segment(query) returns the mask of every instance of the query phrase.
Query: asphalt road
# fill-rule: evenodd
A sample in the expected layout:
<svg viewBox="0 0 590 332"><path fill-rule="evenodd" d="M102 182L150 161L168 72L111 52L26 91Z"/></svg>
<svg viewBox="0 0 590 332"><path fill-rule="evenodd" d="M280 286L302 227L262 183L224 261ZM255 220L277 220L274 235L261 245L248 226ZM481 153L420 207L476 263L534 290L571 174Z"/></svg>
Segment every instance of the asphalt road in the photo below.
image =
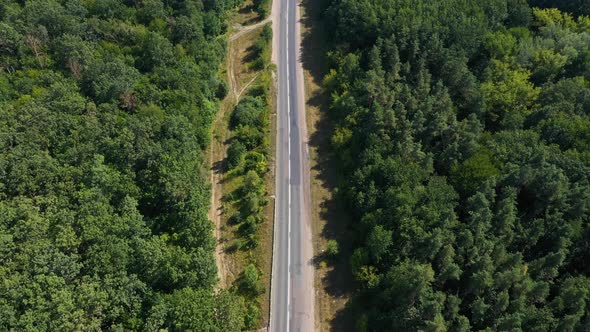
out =
<svg viewBox="0 0 590 332"><path fill-rule="evenodd" d="M303 73L300 58L300 26L297 0L274 0L279 2L274 6L275 16L274 45L278 46L276 53L278 88L277 121L276 186L275 225L273 251L273 268L271 286L270 331L274 332L293 331L313 332L314 328L314 296L313 249L311 232L309 167L303 84Z"/></svg>

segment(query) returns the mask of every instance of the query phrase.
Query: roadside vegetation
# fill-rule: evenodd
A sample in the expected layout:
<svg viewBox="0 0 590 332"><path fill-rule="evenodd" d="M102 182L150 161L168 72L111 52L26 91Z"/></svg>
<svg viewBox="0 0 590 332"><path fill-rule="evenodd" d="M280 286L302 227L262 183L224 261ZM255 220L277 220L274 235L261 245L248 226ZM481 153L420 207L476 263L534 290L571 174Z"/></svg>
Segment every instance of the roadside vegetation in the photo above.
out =
<svg viewBox="0 0 590 332"><path fill-rule="evenodd" d="M204 163L211 122L228 88L217 76L225 54L226 12L238 5L238 1L61 1L47 0L13 1L0 1L0 281L0 331L48 331L105 330L128 331L240 331L248 320L245 301L236 290L213 291L217 281L213 252L215 245L211 224L206 215L210 197Z"/></svg>
<svg viewBox="0 0 590 332"><path fill-rule="evenodd" d="M252 0L254 9L259 15L261 19L264 19L269 16L271 9L271 5L272 1L270 0Z"/></svg>
<svg viewBox="0 0 590 332"><path fill-rule="evenodd" d="M246 312L245 325L246 329L256 329L268 323L268 302L272 249L272 208L269 204L269 189L272 185L270 140L271 112L273 100L271 96L272 80L272 69L270 65L272 30L269 24L253 28L241 24L261 21L260 15L254 11L242 10L231 19L239 29L233 33L239 37L231 38L227 70L231 93L222 103L222 111L213 132L214 140L212 155L212 165L216 165L212 171L220 175L215 184L220 194L217 198L220 209L218 238L220 247L219 257L223 287L239 295L245 300ZM241 8L253 8L252 2L246 0Z"/></svg>
<svg viewBox="0 0 590 332"><path fill-rule="evenodd" d="M262 302L261 296L270 290L265 289L262 274L265 266L260 259L268 255L257 256L261 240L273 242L262 229L262 225L271 223L266 213L268 202L267 179L269 175L270 137L270 115L271 103L270 88L272 83L271 72L269 68L272 31L269 25L264 25L258 39L252 47L253 59L248 65L258 71L258 75L242 96L232 112L229 123L230 133L230 143L227 151L224 199L224 213L227 218L227 222L233 230L233 241L226 246L226 250L231 252L240 251L244 270L233 286L245 297L248 309L246 327L253 328L260 326L262 316L261 309Z"/></svg>
<svg viewBox="0 0 590 332"><path fill-rule="evenodd" d="M590 327L590 247L588 241L590 234L590 22L586 6L561 1L530 1L537 9L524 0L464 1L411 1L331 0L324 18L334 36L328 58L332 68L323 81L331 96L328 113L333 124L330 144L339 165L338 199L345 201L354 231L353 250L347 256L358 287L348 308L359 331L584 331ZM327 246L329 255L341 255L334 244Z"/></svg>

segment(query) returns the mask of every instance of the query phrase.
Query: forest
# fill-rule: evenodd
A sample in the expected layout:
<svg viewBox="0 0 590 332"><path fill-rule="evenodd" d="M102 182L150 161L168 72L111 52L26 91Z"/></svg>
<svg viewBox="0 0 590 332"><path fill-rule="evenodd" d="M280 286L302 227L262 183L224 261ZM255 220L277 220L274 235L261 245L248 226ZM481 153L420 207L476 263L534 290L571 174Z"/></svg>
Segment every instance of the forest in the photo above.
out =
<svg viewBox="0 0 590 332"><path fill-rule="evenodd" d="M332 34L328 56L331 68L323 83L330 96L328 115L333 125L330 142L340 180L337 192L352 216L353 250L347 257L357 286L350 307L358 331L590 331L590 143L590 22L588 1L527 0L330 0L322 15Z"/></svg>
<svg viewBox="0 0 590 332"><path fill-rule="evenodd" d="M244 326L245 300L231 291L213 291L217 282L212 225L207 218L210 194L205 158L211 121L228 88L219 78L220 66L225 56L227 12L242 0L0 0L0 281L0 331L240 331Z"/></svg>

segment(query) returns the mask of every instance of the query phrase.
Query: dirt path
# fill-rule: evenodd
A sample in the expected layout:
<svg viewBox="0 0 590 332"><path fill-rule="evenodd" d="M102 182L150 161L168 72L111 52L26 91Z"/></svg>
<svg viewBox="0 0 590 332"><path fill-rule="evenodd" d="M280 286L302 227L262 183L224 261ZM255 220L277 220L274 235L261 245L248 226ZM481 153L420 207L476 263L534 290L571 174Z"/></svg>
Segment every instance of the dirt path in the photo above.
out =
<svg viewBox="0 0 590 332"><path fill-rule="evenodd" d="M236 31L236 32L230 36L229 41L230 43L245 34L255 29L264 25L272 20L272 17L269 17L264 20L254 24L246 26L243 26L238 24L233 27Z"/></svg>
<svg viewBox="0 0 590 332"><path fill-rule="evenodd" d="M222 221L223 207L222 201L223 195L223 174L224 162L227 152L226 142L228 138L229 133L225 125L225 121L227 117L239 100L244 91L255 81L258 76L257 74L247 82L241 86L236 72L237 70L236 65L241 55L235 50L235 45L239 38L271 21L271 17L268 18L255 24L246 26L238 25L233 26L234 31L228 39L228 46L226 66L227 76L227 81L230 87L228 94L221 104L220 109L217 113L212 128L212 138L210 146L210 180L212 185L211 190L211 201L209 213L209 219L214 222L215 228L214 232L216 240L215 259L218 270L219 288L223 289L230 286L229 282L237 277L232 274L231 264L232 263L225 251L225 239L222 238L223 225Z"/></svg>
<svg viewBox="0 0 590 332"><path fill-rule="evenodd" d="M225 244L222 238L222 223L221 218L223 210L222 205L222 184L223 164L226 154L224 131L222 129L224 119L228 110L231 110L230 103L231 97L228 95L222 103L213 125L213 138L210 145L210 164L211 200L209 215L209 219L214 222L215 228L215 236L216 240L215 257L218 274L219 284L219 289L227 289L228 273L227 261L224 249Z"/></svg>

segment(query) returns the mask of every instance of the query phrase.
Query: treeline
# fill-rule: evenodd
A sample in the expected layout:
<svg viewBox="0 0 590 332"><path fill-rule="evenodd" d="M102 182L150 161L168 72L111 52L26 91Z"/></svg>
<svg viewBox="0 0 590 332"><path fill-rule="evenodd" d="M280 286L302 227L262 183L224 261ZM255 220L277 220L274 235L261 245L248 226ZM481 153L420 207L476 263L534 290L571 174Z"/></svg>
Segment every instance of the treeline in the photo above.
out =
<svg viewBox="0 0 590 332"><path fill-rule="evenodd" d="M530 0L529 2L531 6L545 8L557 8L563 11L567 11L575 15L590 15L590 3L585 0L571 0L567 1L553 0Z"/></svg>
<svg viewBox="0 0 590 332"><path fill-rule="evenodd" d="M225 12L238 4L239 0L211 1L176 1L172 0L116 1L43 0L17 1L1 0L0 5L0 281L0 330L45 331L104 330L161 331L240 331L244 326L245 304L243 299L229 292L214 293L213 288L217 281L213 251L215 246L211 224L206 215L210 199L203 152L208 143L211 119L228 88L216 77L225 52Z"/></svg>
<svg viewBox="0 0 590 332"><path fill-rule="evenodd" d="M328 30L336 32L329 57L333 68L324 80L331 97L329 113L334 125L331 142L340 170L340 194L350 207L355 235L354 253L348 258L359 289L351 305L359 331L587 331L590 327L590 116L590 19L571 6L572 14L554 9L534 9L524 0L467 1L457 0L332 0L324 15Z"/></svg>

